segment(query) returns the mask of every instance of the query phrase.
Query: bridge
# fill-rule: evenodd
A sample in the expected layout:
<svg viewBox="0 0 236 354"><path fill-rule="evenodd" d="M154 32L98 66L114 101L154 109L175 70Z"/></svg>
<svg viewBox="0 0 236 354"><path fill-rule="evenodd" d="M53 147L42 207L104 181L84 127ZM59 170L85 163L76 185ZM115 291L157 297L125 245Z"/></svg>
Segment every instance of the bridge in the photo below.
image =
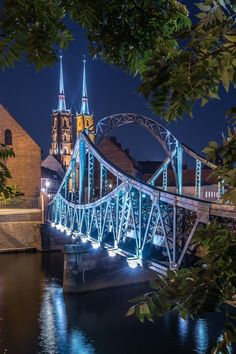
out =
<svg viewBox="0 0 236 354"><path fill-rule="evenodd" d="M204 164L214 170L216 166L181 143L163 126L154 120L140 115L129 113L122 113L103 118L96 125L96 134L92 125L78 131L77 138L70 164L58 191L47 210L47 219L53 227L83 242L90 241L94 249L101 247L106 248L109 255L113 257L117 254L125 257L130 267L146 265L152 269L161 265L167 268L176 269L181 266L185 256L193 251L192 239L197 228L214 220L226 221L233 224L236 219L236 212L235 207L201 199L201 172ZM98 143L116 129L127 124L136 124L147 130L159 143L166 156L163 162L147 183L126 173L109 161L98 149ZM182 180L183 176L183 162L185 155L193 159L196 167L195 174L195 198L183 194ZM175 193L168 191L168 171L171 167L175 180ZM220 182L218 190L219 197L223 197L224 185ZM162 178L162 187L156 187L156 180ZM84 119L82 114L79 119Z"/></svg>

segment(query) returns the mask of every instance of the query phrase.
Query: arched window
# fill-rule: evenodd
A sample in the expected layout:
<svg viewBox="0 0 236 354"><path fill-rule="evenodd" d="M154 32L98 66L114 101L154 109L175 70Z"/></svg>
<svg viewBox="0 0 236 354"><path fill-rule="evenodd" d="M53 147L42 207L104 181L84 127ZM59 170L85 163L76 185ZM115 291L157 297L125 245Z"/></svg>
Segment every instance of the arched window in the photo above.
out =
<svg viewBox="0 0 236 354"><path fill-rule="evenodd" d="M63 155L67 155L68 153L67 147L65 145L63 148Z"/></svg>
<svg viewBox="0 0 236 354"><path fill-rule="evenodd" d="M64 138L64 142L68 141L67 140L67 138L65 134L63 140Z"/></svg>
<svg viewBox="0 0 236 354"><path fill-rule="evenodd" d="M5 131L5 145L12 145L12 134L11 130L7 129Z"/></svg>
<svg viewBox="0 0 236 354"><path fill-rule="evenodd" d="M67 128L67 123L65 119L64 122L64 128Z"/></svg>

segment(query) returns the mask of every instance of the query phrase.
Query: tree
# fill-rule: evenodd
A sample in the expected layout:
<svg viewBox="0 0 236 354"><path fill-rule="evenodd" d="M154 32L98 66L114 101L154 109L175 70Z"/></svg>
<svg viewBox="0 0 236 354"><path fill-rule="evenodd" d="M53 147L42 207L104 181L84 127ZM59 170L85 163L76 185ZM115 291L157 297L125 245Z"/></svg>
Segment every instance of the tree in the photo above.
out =
<svg viewBox="0 0 236 354"><path fill-rule="evenodd" d="M91 53L95 56L99 56L109 63L118 66L134 75L139 75L141 82L139 90L147 99L155 112L168 121L183 117L186 113L191 116L194 104L200 100L203 107L210 99L220 99L218 89L222 84L227 92L231 84L236 86L236 0L205 0L198 3L199 12L197 23L192 23L187 8L177 0L132 0L123 1L113 0L109 1L101 0L5 0L2 5L2 12L0 18L0 64L2 68L13 66L16 61L25 58L39 69L55 62L59 47L66 48L73 37L67 26L70 19L85 28L89 40ZM152 320L155 315L177 308L183 317L198 315L206 311L218 309L220 305L235 306L236 266L235 252L236 248L235 234L219 225L211 225L204 229L199 230L194 242L205 250L205 257L192 268L173 271L169 271L165 280L159 277L154 284L154 292L143 296L135 306L130 310L129 314L136 313L141 320L145 318ZM228 189L224 201L236 204L236 177L235 170L236 132L233 128L220 146L215 142L210 142L205 151L210 159L217 159L221 162L214 172L218 180L227 183ZM234 316L231 312L228 316L230 323L226 325L223 339L213 348L213 353L228 353L227 344L236 340L236 330L233 324ZM236 117L236 108L232 108L228 115Z"/></svg>
<svg viewBox="0 0 236 354"><path fill-rule="evenodd" d="M12 178L11 174L4 162L5 161L10 157L14 157L15 155L13 149L8 147L4 144L0 144L0 192L0 197L4 197L2 198L7 199L11 196L14 196L15 194L11 186L7 185L7 180Z"/></svg>
<svg viewBox="0 0 236 354"><path fill-rule="evenodd" d="M211 224L204 228L199 229L194 239L196 247L201 246L204 256L192 268L177 270L179 271L168 270L166 279L160 276L150 284L154 291L148 293L143 296L133 300L135 304L127 313L128 316L134 314L142 321L146 319L153 321L156 316L160 316L169 311L177 310L184 320L188 315L193 319L210 311L216 311L225 310L227 320L225 325L223 338L217 344L211 353L229 353L227 346L231 343L236 343L235 311L229 309L236 306L236 255L235 251L236 247L236 234L226 229L221 225L217 224Z"/></svg>
<svg viewBox="0 0 236 354"><path fill-rule="evenodd" d="M96 0L92 1L82 0L54 0L50 1L42 0L5 0L2 5L0 21L0 66L4 68L11 66L17 61L26 58L29 63L34 63L38 69L52 64L56 61L59 47L65 49L73 38L68 26L70 20L85 28L90 42L90 47L92 52L101 56L108 61L124 67L131 66L139 66L135 61L141 61L152 47L157 47L160 41L169 46L175 46L177 42L170 37L176 32L188 27L190 23L186 7L174 0L165 1L161 0L157 1L149 0L117 1Z"/></svg>

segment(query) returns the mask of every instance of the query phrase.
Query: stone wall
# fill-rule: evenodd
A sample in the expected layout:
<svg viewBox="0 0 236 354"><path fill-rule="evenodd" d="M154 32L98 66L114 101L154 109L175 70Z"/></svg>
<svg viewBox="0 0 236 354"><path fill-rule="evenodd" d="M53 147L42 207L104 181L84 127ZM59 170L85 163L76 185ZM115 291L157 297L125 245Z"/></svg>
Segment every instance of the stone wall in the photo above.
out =
<svg viewBox="0 0 236 354"><path fill-rule="evenodd" d="M21 222L9 222L3 223L5 222L0 222L0 252L4 252L16 250L22 250L26 249L33 248L37 250L41 250L41 225L37 223Z"/></svg>
<svg viewBox="0 0 236 354"><path fill-rule="evenodd" d="M29 135L9 113L1 104L0 107L0 143L5 143L5 132L8 128L12 133L12 146L14 150L15 154L15 158L9 158L6 162L6 164L9 169L11 173L13 178L9 181L9 185L15 184L19 186L21 192L23 192L25 197L30 198L36 197L40 195L41 161L41 149Z"/></svg>

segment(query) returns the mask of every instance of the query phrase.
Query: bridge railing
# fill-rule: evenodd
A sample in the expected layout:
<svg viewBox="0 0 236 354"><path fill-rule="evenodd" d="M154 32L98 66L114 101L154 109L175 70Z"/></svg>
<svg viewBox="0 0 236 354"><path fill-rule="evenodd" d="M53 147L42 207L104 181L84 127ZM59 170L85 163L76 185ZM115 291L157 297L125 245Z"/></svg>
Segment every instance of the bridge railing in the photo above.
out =
<svg viewBox="0 0 236 354"><path fill-rule="evenodd" d="M6 199L7 200L1 199L0 200L0 209L6 209L4 208L10 209L14 208L25 209L33 208L40 209L41 207L40 197L30 197L18 196L18 197Z"/></svg>

